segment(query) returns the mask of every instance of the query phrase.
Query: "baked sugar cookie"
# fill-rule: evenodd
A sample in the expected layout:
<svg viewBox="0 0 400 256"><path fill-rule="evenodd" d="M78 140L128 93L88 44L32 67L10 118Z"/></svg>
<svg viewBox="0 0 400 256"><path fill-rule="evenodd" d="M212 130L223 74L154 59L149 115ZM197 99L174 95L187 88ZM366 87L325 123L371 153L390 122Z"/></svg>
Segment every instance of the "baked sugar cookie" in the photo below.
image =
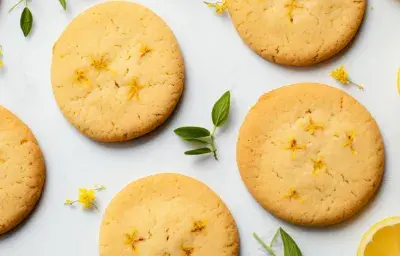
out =
<svg viewBox="0 0 400 256"><path fill-rule="evenodd" d="M165 121L173 111L179 100L183 90L184 74L184 64L177 41L172 32L162 19L145 7L134 3L116 1L97 5L84 12L71 22L54 46L52 66L52 81L55 98L65 117L78 129L86 135L97 141L112 142L129 140L145 134L153 130Z"/></svg>
<svg viewBox="0 0 400 256"><path fill-rule="evenodd" d="M231 18L238 32L248 46L264 58L280 64L298 66L303 66L315 64L331 57L343 49L354 37L362 21L366 6L366 0L353 1L348 0L234 0L227 0L227 4Z"/></svg>
<svg viewBox="0 0 400 256"><path fill-rule="evenodd" d="M239 256L239 237L235 222L229 210L217 195L204 184L191 178L176 174L159 174L137 180L127 186L112 200L105 213L101 227L100 236L100 256L128 256L135 255L158 256Z"/></svg>
<svg viewBox="0 0 400 256"><path fill-rule="evenodd" d="M28 127L16 116L6 109L0 106L0 235L11 230L25 219L33 209L40 197L43 188L45 177L45 166L43 157L40 149L34 136Z"/></svg>
<svg viewBox="0 0 400 256"><path fill-rule="evenodd" d="M237 145L237 162L243 180L249 191L262 206L276 216L296 224L320 226L338 223L347 219L359 211L373 196L380 185L384 167L384 147L379 129L375 121L368 111L352 97L340 90L322 84L304 83L284 87L265 94L249 112L241 128Z"/></svg>

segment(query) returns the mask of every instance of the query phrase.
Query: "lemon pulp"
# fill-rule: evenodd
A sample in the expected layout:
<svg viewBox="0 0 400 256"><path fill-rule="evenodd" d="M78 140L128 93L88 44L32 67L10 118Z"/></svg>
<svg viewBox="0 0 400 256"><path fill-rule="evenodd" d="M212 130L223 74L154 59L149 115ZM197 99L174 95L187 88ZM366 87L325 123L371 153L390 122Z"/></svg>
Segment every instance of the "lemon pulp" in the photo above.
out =
<svg viewBox="0 0 400 256"><path fill-rule="evenodd" d="M387 226L382 228L374 234L371 242L369 242L364 251L364 256L400 256L400 223L392 226Z"/></svg>

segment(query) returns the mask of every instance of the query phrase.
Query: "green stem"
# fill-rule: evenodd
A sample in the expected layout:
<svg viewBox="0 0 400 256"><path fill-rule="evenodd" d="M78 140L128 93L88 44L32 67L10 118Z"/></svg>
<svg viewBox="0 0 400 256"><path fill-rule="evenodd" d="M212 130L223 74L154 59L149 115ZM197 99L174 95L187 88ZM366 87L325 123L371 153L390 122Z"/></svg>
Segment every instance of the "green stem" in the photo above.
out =
<svg viewBox="0 0 400 256"><path fill-rule="evenodd" d="M211 142L210 144L212 152L213 152L213 157L214 155L215 160L218 160L217 154L217 150L215 146L215 136L216 128L218 127L214 126L213 130L210 136L210 140Z"/></svg>
<svg viewBox="0 0 400 256"><path fill-rule="evenodd" d="M24 0L21 0L17 2L9 11L10 14L15 8L21 4Z"/></svg>
<svg viewBox="0 0 400 256"><path fill-rule="evenodd" d="M270 247L255 233L253 233L253 236L260 244L271 256L276 256L275 252L273 251L271 247Z"/></svg>
<svg viewBox="0 0 400 256"><path fill-rule="evenodd" d="M280 234L280 230L278 229L275 234L270 244L271 249L272 248L274 244L278 238L278 237Z"/></svg>

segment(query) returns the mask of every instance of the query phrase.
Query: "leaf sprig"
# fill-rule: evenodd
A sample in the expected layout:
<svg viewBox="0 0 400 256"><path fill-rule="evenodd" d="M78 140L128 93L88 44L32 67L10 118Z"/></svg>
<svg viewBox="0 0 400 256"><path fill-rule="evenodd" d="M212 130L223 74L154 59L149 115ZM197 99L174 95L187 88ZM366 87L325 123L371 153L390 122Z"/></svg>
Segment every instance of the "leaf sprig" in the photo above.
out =
<svg viewBox="0 0 400 256"><path fill-rule="evenodd" d="M211 132L207 129L202 127L190 126L181 127L174 130L175 134L182 138L183 140L191 142L195 142L205 144L208 146L190 150L185 152L186 155L194 155L213 154L214 158L218 161L217 150L215 144L215 137L216 129L224 124L227 120L229 115L230 107L230 91L226 91L214 105L212 111L212 120L214 127Z"/></svg>
<svg viewBox="0 0 400 256"><path fill-rule="evenodd" d="M20 27L25 37L28 37L30 33L33 26L34 21L32 13L28 6L28 0L19 0L15 5L10 8L9 13L10 13L17 7L24 2L25 6L22 13L21 12L20 23ZM64 10L68 9L67 8L67 5L66 0L59 0L60 3Z"/></svg>
<svg viewBox="0 0 400 256"><path fill-rule="evenodd" d="M282 239L284 256L302 256L302 255L301 251L296 243L290 235L285 231L281 228L279 228L276 232L270 244L268 245L255 233L253 233L253 236L268 253L272 256L276 256L276 254L273 248L274 245L279 238L279 235L281 240Z"/></svg>

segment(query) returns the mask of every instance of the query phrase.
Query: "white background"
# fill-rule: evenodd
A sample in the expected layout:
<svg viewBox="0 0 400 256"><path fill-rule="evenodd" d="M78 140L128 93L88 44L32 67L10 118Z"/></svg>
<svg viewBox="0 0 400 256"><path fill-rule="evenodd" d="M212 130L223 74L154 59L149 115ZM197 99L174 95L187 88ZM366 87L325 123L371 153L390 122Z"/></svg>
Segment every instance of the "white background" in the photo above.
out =
<svg viewBox="0 0 400 256"><path fill-rule="evenodd" d="M16 0L0 0L0 42L3 46L5 67L0 73L0 103L14 112L31 127L43 150L47 166L47 179L43 196L35 212L20 228L0 238L0 256L52 255L63 256L87 256L98 255L98 233L103 211L113 196L127 184L140 177L161 172L179 172L196 178L204 182L221 196L233 213L240 231L242 256L262 256L252 236L254 231L265 237L281 225L292 235L306 256L355 255L360 238L369 226L382 218L400 214L400 141L400 99L396 87L396 73L400 63L400 2L396 0L370 0L364 23L358 36L349 49L328 62L309 68L287 68L265 61L248 49L238 36L227 15L218 16L199 0L138 0L164 18L174 32L180 44L185 58L186 74L185 92L181 102L175 113L165 125L149 135L131 142L119 144L99 144L88 139L75 130L63 117L57 106L52 93L50 78L51 57L53 44L67 24L79 13L100 1L90 0L68 0L69 8L67 12L63 11L57 0L34 0L30 5L35 19L35 23L31 36L26 40L19 28L19 19L22 6L9 15L8 10ZM235 161L235 146L239 128L248 110L264 92L288 84L303 81L320 82L342 88L365 105L375 117L383 133L386 151L386 171L382 187L376 199L359 215L347 222L330 228L312 229L293 226L275 218L261 208L252 198L241 181ZM191 147L173 134L173 128L184 125L200 125L211 128L211 108L216 99L228 89L232 90L232 109L229 123L218 132L217 139L220 161L209 158L183 156L183 152ZM96 183L106 184L108 190L98 193L100 212L91 213L63 206L64 199L77 197L77 187L88 187ZM330 70L344 63L353 80L366 86L364 93L353 87L343 88L329 77Z"/></svg>

